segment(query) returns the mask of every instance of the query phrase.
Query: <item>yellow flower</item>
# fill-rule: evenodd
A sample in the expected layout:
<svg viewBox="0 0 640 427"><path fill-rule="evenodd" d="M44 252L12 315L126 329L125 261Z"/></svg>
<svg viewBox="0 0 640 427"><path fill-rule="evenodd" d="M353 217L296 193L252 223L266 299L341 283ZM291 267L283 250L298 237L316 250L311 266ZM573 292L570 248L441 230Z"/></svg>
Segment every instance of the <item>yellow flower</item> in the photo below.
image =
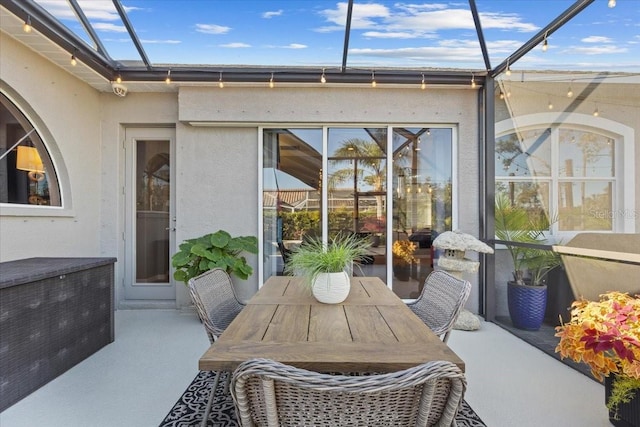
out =
<svg viewBox="0 0 640 427"><path fill-rule="evenodd" d="M611 374L621 375L640 380L640 297L632 297L625 293L615 292L610 292L600 296L600 301L591 301L581 300L573 302L570 322L556 327L556 336L561 339L556 348L562 358L566 357L578 362L583 362L589 366L594 377L600 380Z"/></svg>
<svg viewBox="0 0 640 427"><path fill-rule="evenodd" d="M410 264L416 262L416 260L413 254L416 248L416 244L408 240L396 240L393 244L392 250L394 257L399 258L402 263Z"/></svg>

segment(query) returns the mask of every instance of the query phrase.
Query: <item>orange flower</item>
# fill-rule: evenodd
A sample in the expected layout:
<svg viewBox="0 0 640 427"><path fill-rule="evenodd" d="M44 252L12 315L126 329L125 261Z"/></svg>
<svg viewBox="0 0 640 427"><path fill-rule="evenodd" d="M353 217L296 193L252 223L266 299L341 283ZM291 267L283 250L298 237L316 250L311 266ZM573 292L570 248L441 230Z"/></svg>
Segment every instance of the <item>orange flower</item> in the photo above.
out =
<svg viewBox="0 0 640 427"><path fill-rule="evenodd" d="M568 357L577 362L584 362L589 366L594 377L600 380L611 374L623 375L640 381L640 298L630 296L625 293L611 292L600 296L600 301L592 301L580 300L572 303L571 319L569 323L556 327L556 336L561 339L556 348L562 358Z"/></svg>

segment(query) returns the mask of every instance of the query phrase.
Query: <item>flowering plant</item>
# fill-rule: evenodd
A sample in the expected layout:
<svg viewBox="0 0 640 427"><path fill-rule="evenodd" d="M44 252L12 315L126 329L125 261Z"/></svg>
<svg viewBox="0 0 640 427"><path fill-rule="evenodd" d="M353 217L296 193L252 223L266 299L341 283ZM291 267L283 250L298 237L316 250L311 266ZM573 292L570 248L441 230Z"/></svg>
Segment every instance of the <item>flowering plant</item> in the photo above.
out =
<svg viewBox="0 0 640 427"><path fill-rule="evenodd" d="M408 240L395 240L392 247L392 252L395 258L399 259L401 263L410 264L416 262L416 260L413 254L416 248L416 244Z"/></svg>
<svg viewBox="0 0 640 427"><path fill-rule="evenodd" d="M571 317L570 322L556 327L556 336L561 339L556 348L562 358L568 357L577 362L585 362L591 369L592 375L601 382L605 376L614 375L612 396L607 403L608 408L614 410L620 402L629 402L635 390L640 390L640 296L632 297L625 293L610 292L600 296L600 301L579 300L572 303Z"/></svg>

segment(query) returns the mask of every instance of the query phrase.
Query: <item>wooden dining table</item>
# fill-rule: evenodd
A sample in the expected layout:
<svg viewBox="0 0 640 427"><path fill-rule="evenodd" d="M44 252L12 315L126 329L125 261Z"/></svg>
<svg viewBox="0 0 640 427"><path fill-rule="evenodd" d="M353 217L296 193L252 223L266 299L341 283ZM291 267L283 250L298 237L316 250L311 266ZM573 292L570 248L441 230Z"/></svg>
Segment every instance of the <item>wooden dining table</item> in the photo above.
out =
<svg viewBox="0 0 640 427"><path fill-rule="evenodd" d="M376 277L352 277L350 294L345 301L339 304L325 304L318 302L300 277L274 276L269 278L233 321L199 360L199 369L213 371L232 371L243 361L254 358L267 358L298 367L318 372L393 372L431 361L442 360L453 362L464 371L464 362L422 322L382 280Z"/></svg>

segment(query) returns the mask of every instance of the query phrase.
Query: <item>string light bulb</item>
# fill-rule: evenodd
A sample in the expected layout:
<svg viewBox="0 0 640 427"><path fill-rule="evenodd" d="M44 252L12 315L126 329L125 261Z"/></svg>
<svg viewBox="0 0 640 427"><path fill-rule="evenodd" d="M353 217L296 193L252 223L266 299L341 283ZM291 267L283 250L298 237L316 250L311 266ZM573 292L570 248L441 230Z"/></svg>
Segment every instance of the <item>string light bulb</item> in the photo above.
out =
<svg viewBox="0 0 640 427"><path fill-rule="evenodd" d="M609 0L608 3L608 7L610 8L614 8L616 5L616 0Z"/></svg>
<svg viewBox="0 0 640 427"><path fill-rule="evenodd" d="M372 78L371 85L374 89L377 85L375 78L375 71L372 71Z"/></svg>
<svg viewBox="0 0 640 427"><path fill-rule="evenodd" d="M475 77L473 73L472 72L471 84L471 88L475 89L476 87Z"/></svg>
<svg viewBox="0 0 640 427"><path fill-rule="evenodd" d="M594 112L593 110L593 115L594 117L598 117L600 113L599 112L599 108L598 110L597 103Z"/></svg>
<svg viewBox="0 0 640 427"><path fill-rule="evenodd" d="M551 101L549 100L548 104L548 108L549 110L553 110L554 107Z"/></svg>
<svg viewBox="0 0 640 427"><path fill-rule="evenodd" d="M275 85L274 80L274 73L271 73L271 76L269 82L269 86L270 88L274 88Z"/></svg>
<svg viewBox="0 0 640 427"><path fill-rule="evenodd" d="M545 52L548 50L548 46L547 33L545 33L544 39L542 47L542 51Z"/></svg>
<svg viewBox="0 0 640 427"><path fill-rule="evenodd" d="M426 85L424 73L422 73L421 88L422 90L426 89Z"/></svg>
<svg viewBox="0 0 640 427"><path fill-rule="evenodd" d="M220 72L218 85L220 89L224 88L224 84L222 76L222 72Z"/></svg>
<svg viewBox="0 0 640 427"><path fill-rule="evenodd" d="M325 70L323 67L322 74L320 80L321 83L324 84L326 83L326 79Z"/></svg>
<svg viewBox="0 0 640 427"><path fill-rule="evenodd" d="M170 75L171 71L170 68L167 72L167 75L165 79L165 83L168 85L171 84L171 79Z"/></svg>
<svg viewBox="0 0 640 427"><path fill-rule="evenodd" d="M502 100L506 97L505 96L503 92L501 91L499 95L499 99Z"/></svg>
<svg viewBox="0 0 640 427"><path fill-rule="evenodd" d="M506 70L505 72L506 76L511 76L511 71L509 63L509 59L507 59L507 65Z"/></svg>
<svg viewBox="0 0 640 427"><path fill-rule="evenodd" d="M572 98L574 94L572 90L572 84L570 83L567 93L567 97L570 98Z"/></svg>
<svg viewBox="0 0 640 427"><path fill-rule="evenodd" d="M27 15L27 18L23 25L23 31L26 33L31 33L32 29L31 20L30 15Z"/></svg>
<svg viewBox="0 0 640 427"><path fill-rule="evenodd" d="M75 67L77 64L77 60L74 54L71 55L70 64Z"/></svg>
<svg viewBox="0 0 640 427"><path fill-rule="evenodd" d="M120 84L121 82L122 84L122 78L119 72L116 77L116 83Z"/></svg>

